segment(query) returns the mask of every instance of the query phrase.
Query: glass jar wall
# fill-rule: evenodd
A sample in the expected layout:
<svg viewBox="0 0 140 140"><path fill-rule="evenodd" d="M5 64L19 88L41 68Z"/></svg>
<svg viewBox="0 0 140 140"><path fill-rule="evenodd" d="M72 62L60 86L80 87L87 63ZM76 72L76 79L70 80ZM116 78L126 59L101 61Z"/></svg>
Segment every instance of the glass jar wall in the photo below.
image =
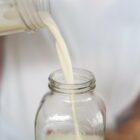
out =
<svg viewBox="0 0 140 140"><path fill-rule="evenodd" d="M46 94L42 100L36 116L35 130L36 140L76 140L75 127L74 121L73 118L72 106L72 102L75 104L77 120L80 133L82 140L104 140L105 124L105 107L104 103L100 97L96 94L95 93L95 79L91 72L84 70L79 69L75 69L74 72L75 85L66 84L64 78L63 74L61 70L59 70L50 75L49 79L50 83L49 84L50 90L51 91ZM72 101L70 97L73 92L74 94L74 101L73 101Z"/></svg>

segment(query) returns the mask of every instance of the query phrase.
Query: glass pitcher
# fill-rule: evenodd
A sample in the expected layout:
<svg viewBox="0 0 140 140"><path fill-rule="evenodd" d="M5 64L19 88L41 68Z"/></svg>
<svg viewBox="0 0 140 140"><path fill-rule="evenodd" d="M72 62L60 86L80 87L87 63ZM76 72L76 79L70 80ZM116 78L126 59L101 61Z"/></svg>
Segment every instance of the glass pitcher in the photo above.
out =
<svg viewBox="0 0 140 140"><path fill-rule="evenodd" d="M39 108L36 116L35 129L35 134L36 140L77 140L76 137L75 130L75 126L73 118L72 105L72 101L70 97L73 92L74 94L74 100L76 111L78 125L81 137L82 140L104 140L105 124L106 117L105 116L105 107L104 103L101 98L97 95L96 95L94 90L95 88L95 79L91 72L84 70L78 69L74 69L74 75L75 83L74 85L66 84L64 79L63 72L59 70L50 75L49 79L50 83L49 84L50 92L44 96L44 97Z"/></svg>
<svg viewBox="0 0 140 140"><path fill-rule="evenodd" d="M0 0L0 35L4 35L21 32L37 30L37 29L45 27L45 25L43 21L45 17L46 16L47 16L49 9L49 0Z"/></svg>

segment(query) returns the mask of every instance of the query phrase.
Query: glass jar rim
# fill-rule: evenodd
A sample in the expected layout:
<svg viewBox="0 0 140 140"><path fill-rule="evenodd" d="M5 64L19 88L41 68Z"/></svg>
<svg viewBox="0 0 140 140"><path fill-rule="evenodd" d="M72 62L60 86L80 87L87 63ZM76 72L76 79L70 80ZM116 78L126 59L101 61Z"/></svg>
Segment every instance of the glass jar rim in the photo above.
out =
<svg viewBox="0 0 140 140"><path fill-rule="evenodd" d="M67 82L65 81L63 73L61 69L57 70L51 74L50 73L49 80L49 88L53 90L55 90L61 92L67 92L65 91L69 92L71 89L71 91L80 92L84 91L85 92L91 90L93 90L96 86L96 81L94 76L93 73L87 70L78 68L73 68L74 82L76 83L72 84L65 83Z"/></svg>

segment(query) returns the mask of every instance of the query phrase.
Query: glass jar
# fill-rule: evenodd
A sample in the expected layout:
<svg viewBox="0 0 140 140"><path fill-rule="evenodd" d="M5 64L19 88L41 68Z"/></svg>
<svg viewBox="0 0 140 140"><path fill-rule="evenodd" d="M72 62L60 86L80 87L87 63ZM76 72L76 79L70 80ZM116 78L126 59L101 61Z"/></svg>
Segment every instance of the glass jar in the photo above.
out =
<svg viewBox="0 0 140 140"><path fill-rule="evenodd" d="M100 97L96 95L94 91L95 87L95 79L92 73L88 71L79 69L74 69L74 74L75 84L66 84L63 74L61 70L59 70L51 74L49 78L49 87L51 91L46 94L41 102L41 104L39 108L36 116L35 127L35 134L36 140L104 140L105 124L106 117L105 116L105 107L104 103ZM76 138L75 127L73 116L72 105L74 102L76 113L76 117L80 134L81 137L78 139ZM72 102L71 94L74 93L74 99Z"/></svg>
<svg viewBox="0 0 140 140"><path fill-rule="evenodd" d="M28 31L32 31L37 29L45 27L43 20L47 17L49 9L49 4L50 6L49 0L0 0L0 35L4 35L9 34L20 32Z"/></svg>

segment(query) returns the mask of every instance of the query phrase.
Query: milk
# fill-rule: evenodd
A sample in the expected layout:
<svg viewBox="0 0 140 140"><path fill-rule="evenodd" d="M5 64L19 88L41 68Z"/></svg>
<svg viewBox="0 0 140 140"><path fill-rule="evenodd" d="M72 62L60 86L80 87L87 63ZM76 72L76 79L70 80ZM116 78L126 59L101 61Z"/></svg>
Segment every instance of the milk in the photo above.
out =
<svg viewBox="0 0 140 140"><path fill-rule="evenodd" d="M21 18L16 18L19 17L18 12L17 14L14 8L4 7L0 7L0 32L2 36L2 33L9 32L19 32L17 31L21 32L25 30L26 28L25 26L20 19Z"/></svg>
<svg viewBox="0 0 140 140"><path fill-rule="evenodd" d="M46 140L75 140L75 136L73 135L51 135L47 137ZM104 140L104 138L99 136L94 135L92 136L88 135L90 136L83 135L82 138L84 140Z"/></svg>
<svg viewBox="0 0 140 140"><path fill-rule="evenodd" d="M58 55L61 67L63 71L67 84L74 84L74 80L73 73L72 64L68 50L67 46L60 32L58 27L54 21L48 13L44 13L46 14L40 14L42 15L42 19L44 19L44 22L46 26L50 31L53 35L56 41L56 48ZM77 116L75 102L75 95L73 91L71 94L70 92L70 97L72 105L72 108L73 120L75 128L75 132L76 140L82 140L81 134L80 133L78 121Z"/></svg>

